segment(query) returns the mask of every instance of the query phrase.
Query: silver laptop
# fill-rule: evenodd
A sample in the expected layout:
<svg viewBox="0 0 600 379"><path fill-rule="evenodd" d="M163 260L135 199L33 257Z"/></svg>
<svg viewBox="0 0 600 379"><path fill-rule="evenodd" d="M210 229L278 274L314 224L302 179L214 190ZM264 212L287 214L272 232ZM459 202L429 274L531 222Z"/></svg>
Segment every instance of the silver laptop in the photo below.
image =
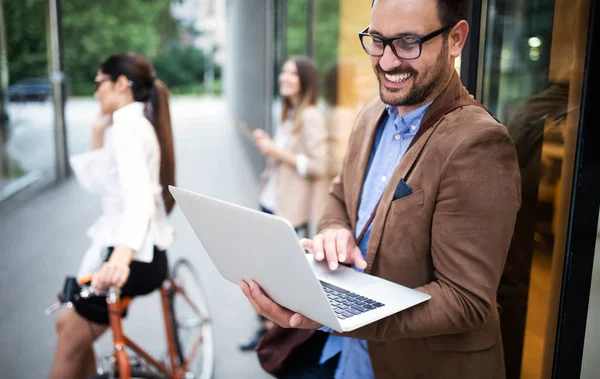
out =
<svg viewBox="0 0 600 379"><path fill-rule="evenodd" d="M305 252L292 225L285 219L170 186L170 191L218 270L223 277L236 285L242 279L256 281L267 295L277 303L339 332L350 331L406 309L428 300L430 296L415 290L352 269L342 264L336 271L329 270L326 263L315 261L312 255Z"/></svg>

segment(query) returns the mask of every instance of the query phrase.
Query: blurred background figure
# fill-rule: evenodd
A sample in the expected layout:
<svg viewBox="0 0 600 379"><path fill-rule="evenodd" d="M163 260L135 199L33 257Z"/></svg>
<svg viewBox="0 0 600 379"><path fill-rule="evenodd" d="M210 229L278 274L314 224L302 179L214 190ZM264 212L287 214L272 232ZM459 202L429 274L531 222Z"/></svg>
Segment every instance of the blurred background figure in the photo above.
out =
<svg viewBox="0 0 600 379"><path fill-rule="evenodd" d="M552 83L549 88L533 96L521 105L507 125L507 129L515 141L521 174L521 190L522 202L515 226L515 231L511 242L504 272L499 286L498 293L507 378L519 378L520 374L524 340L531 269L538 212L538 194L542 176L547 184L555 182L560 173L552 163L542 162L542 145L544 141L563 144L563 139L558 127L566 121L569 88L567 83ZM553 127L544 134L545 122ZM543 240L538 243L539 248L543 248Z"/></svg>
<svg viewBox="0 0 600 379"><path fill-rule="evenodd" d="M256 129L253 134L258 148L267 161L267 166L261 177L262 188L258 202L262 211L288 219L301 237L307 235L309 224L316 219L315 210L320 208L321 197L314 196L315 188L327 174L327 132L324 119L317 107L319 89L317 68L312 60L306 57L294 57L284 63L279 76L279 89L282 100L282 110L280 122L273 140L263 129ZM265 321L261 319L261 326L249 339L240 345L241 350L252 350L266 331Z"/></svg>
<svg viewBox="0 0 600 379"><path fill-rule="evenodd" d="M87 232L93 243L85 253L78 277L93 273L92 286L100 290L113 286L121 289L121 297L132 297L149 294L159 287L166 278L168 269L166 250L173 242L174 234L166 215L173 209L174 201L167 188L175 183L175 158L167 87L155 78L154 68L144 59L134 54L112 56L100 65L95 80L96 88L95 97L100 103L100 112L93 127L90 151L71 157L72 167L80 183L85 189L101 196L103 214ZM105 296L80 299L60 314L56 326L58 337L55 359L50 375L52 379L71 378L83 378L96 373L96 363L92 343L105 332L109 324L108 308Z"/></svg>
<svg viewBox="0 0 600 379"><path fill-rule="evenodd" d="M356 93L358 88L356 85L346 86L342 94L341 90L340 81L349 78L356 78L357 71L353 63L348 60L337 62L328 69L324 78L322 91L325 104L325 123L327 131L327 171L326 176L316 182L314 190L313 214L320 216L322 210L321 208L328 193L331 182L340 171L345 155L348 142L358 109L356 101L358 97ZM310 230L309 234L313 234L316 230Z"/></svg>
<svg viewBox="0 0 600 379"><path fill-rule="evenodd" d="M340 61L331 67L327 72L324 83L324 93L327 106L326 122L328 135L328 166L327 178L329 183L339 172L345 155L349 137L353 127L357 111L355 104L349 104L345 103L340 100L338 82L340 78L353 78L355 73L354 65L350 62ZM356 96L347 96L347 98L354 99Z"/></svg>

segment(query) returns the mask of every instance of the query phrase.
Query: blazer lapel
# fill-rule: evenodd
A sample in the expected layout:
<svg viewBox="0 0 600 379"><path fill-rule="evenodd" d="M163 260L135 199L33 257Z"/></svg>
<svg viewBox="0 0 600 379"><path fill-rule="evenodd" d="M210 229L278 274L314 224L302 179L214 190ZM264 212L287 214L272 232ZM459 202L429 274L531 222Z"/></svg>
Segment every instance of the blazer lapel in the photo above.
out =
<svg viewBox="0 0 600 379"><path fill-rule="evenodd" d="M427 129L421 136L421 137L405 154L396 168L383 194L376 211L376 215L373 221L370 237L367 249L367 268L365 272L370 272L376 255L383 231L388 211L392 201L395 188L400 179L404 179L408 184L409 180L407 176L417 162L421 152L425 146L430 137L436 129L437 124Z"/></svg>
<svg viewBox="0 0 600 379"><path fill-rule="evenodd" d="M386 114L385 104L381 101L370 111L371 115L365 115L365 120L375 120L368 124L362 138L358 138L358 142L364 144L359 149L359 154L355 164L358 169L350 171L360 176L349 178L349 182L354 186L349 190L352 196L348 209L352 224L354 230L356 227L358 216L358 212L363 186L365 181L370 159L377 130L382 120Z"/></svg>

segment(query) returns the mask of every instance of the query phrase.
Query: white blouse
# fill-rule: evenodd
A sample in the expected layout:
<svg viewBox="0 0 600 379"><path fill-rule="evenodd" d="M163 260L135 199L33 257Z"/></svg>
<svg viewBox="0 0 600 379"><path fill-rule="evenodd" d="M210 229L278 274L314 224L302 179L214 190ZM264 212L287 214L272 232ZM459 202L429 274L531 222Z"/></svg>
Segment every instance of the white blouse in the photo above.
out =
<svg viewBox="0 0 600 379"><path fill-rule="evenodd" d="M160 148L153 126L144 115L144 103L134 102L113 113L113 125L105 131L104 147L69 157L71 166L81 186L87 190L101 195L103 213L86 232L93 242L85 254L77 277L93 273L98 269L105 259L103 252L107 246L125 245L135 251L133 259L144 262L152 262L154 246L162 250L169 248L174 241L174 232L168 222L162 197L162 187L159 180L160 164Z"/></svg>
<svg viewBox="0 0 600 379"><path fill-rule="evenodd" d="M277 206L276 204L277 190L277 167L279 163L273 158L267 158L266 182L259 197L259 205L274 213ZM277 129L276 133L274 143L277 148L282 149L285 147L292 133L293 126L293 122L291 118L289 118ZM304 154L300 153L296 155L296 170L298 174L303 177L307 176L308 166L308 157Z"/></svg>

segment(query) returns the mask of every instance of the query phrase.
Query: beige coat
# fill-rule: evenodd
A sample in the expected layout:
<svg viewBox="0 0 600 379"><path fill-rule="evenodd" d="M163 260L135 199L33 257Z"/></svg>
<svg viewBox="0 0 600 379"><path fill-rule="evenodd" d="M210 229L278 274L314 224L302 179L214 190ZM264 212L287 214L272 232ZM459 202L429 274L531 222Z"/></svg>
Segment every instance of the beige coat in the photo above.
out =
<svg viewBox="0 0 600 379"><path fill-rule="evenodd" d="M325 176L327 167L327 133L323 117L317 107L309 107L302 112L300 122L295 125L289 138L283 148L297 154L302 153L308 157L308 169L305 177L299 175L295 167L280 163L275 168L277 173L276 190L276 205L275 214L289 220L293 226L297 227L307 223L314 218L314 214L320 206L316 197L314 188L315 184ZM263 186L265 181L266 170L263 176Z"/></svg>
<svg viewBox="0 0 600 379"><path fill-rule="evenodd" d="M515 147L505 128L478 106L465 106L449 113L420 135L398 165L377 209L367 251L366 272L432 295L429 301L343 335L367 340L376 378L447 378L500 379L505 377L496 295L520 203L520 180ZM385 113L385 105L378 99L366 106L357 118L341 174L334 179L319 226L320 230L331 227L343 227L355 231L361 192L377 126ZM422 125L441 107L460 98L469 97L455 74L447 87L428 109ZM396 183L413 167L407 182L414 192L406 197L392 201Z"/></svg>

